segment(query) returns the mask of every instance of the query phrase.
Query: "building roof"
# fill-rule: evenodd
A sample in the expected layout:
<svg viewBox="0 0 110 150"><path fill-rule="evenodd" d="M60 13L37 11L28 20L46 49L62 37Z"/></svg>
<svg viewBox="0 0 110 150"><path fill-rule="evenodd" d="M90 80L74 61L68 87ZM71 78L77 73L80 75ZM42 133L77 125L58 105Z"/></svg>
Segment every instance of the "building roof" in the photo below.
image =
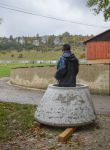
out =
<svg viewBox="0 0 110 150"><path fill-rule="evenodd" d="M110 29L107 30L89 39L85 41L84 40L84 44L89 43L87 42L98 41L110 41Z"/></svg>

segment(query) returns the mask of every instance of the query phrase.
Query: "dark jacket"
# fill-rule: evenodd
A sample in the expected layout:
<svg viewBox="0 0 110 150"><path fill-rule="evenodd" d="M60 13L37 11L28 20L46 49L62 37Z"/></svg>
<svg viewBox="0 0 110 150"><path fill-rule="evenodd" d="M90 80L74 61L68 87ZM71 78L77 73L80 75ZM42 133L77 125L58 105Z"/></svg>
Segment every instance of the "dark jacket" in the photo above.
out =
<svg viewBox="0 0 110 150"><path fill-rule="evenodd" d="M61 56L58 62L57 66L57 70L55 76L56 79L58 80L59 86L64 87L71 87L76 86L76 76L79 71L79 62L77 58L76 58L74 54L71 53L71 51L64 51L63 55Z"/></svg>

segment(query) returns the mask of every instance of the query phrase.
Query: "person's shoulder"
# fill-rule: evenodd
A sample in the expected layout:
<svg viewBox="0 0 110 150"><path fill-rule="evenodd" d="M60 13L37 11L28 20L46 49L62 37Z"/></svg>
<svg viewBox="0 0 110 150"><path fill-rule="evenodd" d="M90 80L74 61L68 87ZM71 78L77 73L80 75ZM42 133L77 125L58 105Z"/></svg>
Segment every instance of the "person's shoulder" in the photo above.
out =
<svg viewBox="0 0 110 150"><path fill-rule="evenodd" d="M65 58L63 55L59 58L62 60L66 60L66 56Z"/></svg>

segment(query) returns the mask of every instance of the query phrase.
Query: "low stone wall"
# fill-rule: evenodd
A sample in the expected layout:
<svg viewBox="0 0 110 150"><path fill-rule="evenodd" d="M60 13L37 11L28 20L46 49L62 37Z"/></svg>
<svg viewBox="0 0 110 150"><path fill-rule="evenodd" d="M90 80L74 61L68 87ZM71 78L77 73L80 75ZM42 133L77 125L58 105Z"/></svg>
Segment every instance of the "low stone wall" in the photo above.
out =
<svg viewBox="0 0 110 150"><path fill-rule="evenodd" d="M56 83L54 76L56 68L54 67L33 67L31 68L17 68L12 70L11 73L11 80L10 78L11 83L19 85L33 88L46 89L48 85L48 84L52 83ZM77 77L77 81L79 84L79 82L83 84L88 84L90 88L91 93L98 94L104 94L109 95L110 93L110 88L109 90L110 85L109 80L109 65L95 64L91 65L80 65L80 69L79 73Z"/></svg>
<svg viewBox="0 0 110 150"><path fill-rule="evenodd" d="M109 65L99 64L95 64L91 65L81 65L80 67L80 71L77 78L77 82L79 82L84 83L89 85L91 93L96 94L103 94L110 95L110 76L109 78L110 74Z"/></svg>
<svg viewBox="0 0 110 150"><path fill-rule="evenodd" d="M54 77L55 67L33 67L31 68L21 68L13 69L11 72L11 80L10 78L11 83L23 86L34 88L42 89L46 89L48 85L48 84L56 82L55 81Z"/></svg>

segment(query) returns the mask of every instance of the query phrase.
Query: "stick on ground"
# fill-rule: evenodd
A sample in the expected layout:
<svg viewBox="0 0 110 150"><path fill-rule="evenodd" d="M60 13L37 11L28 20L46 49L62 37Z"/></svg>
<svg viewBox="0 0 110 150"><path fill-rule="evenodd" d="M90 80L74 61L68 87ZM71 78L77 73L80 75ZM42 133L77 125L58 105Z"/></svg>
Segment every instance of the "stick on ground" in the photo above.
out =
<svg viewBox="0 0 110 150"><path fill-rule="evenodd" d="M58 138L58 142L65 142L73 133L76 129L76 127L72 128L69 128L65 129L65 131L60 134Z"/></svg>

